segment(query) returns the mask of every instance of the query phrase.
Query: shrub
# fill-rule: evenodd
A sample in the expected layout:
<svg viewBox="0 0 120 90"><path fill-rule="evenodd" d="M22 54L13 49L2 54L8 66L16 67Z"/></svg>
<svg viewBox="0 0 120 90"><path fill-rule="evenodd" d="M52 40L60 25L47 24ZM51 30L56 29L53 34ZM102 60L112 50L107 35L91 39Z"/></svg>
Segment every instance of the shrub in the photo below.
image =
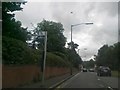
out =
<svg viewBox="0 0 120 90"><path fill-rule="evenodd" d="M28 47L26 43L22 42L22 41L11 38L10 38L3 36L2 41L2 56L3 64L10 64L8 65L14 64L18 64L16 65L23 64L33 64L38 62L38 58L40 58L38 56L38 52L40 51L36 51Z"/></svg>
<svg viewBox="0 0 120 90"><path fill-rule="evenodd" d="M22 41L7 37L3 36L2 41L2 58L3 62L2 62L3 64L12 65L30 64L40 64L42 61L42 52L40 50L36 50L29 47L28 47L26 43L22 42ZM48 66L52 66L63 67L67 67L69 66L69 62L66 60L65 62L64 58L65 60L65 55L58 52L55 54L49 52L47 53L46 64Z"/></svg>
<svg viewBox="0 0 120 90"><path fill-rule="evenodd" d="M62 58L66 60L68 59L65 54L64 54L60 52L51 52L54 54L61 57Z"/></svg>
<svg viewBox="0 0 120 90"><path fill-rule="evenodd" d="M61 57L49 52L47 54L46 62L47 66L51 66L64 67L68 67L69 65L66 61L65 63L65 59L64 61L62 57L61 59Z"/></svg>

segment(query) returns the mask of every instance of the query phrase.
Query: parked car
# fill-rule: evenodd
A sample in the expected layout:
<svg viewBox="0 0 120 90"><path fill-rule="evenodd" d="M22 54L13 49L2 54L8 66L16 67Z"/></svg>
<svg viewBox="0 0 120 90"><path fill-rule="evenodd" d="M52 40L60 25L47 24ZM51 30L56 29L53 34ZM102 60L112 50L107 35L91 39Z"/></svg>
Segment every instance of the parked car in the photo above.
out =
<svg viewBox="0 0 120 90"><path fill-rule="evenodd" d="M97 71L97 75L100 76L111 76L111 71L109 67L101 66L100 66Z"/></svg>
<svg viewBox="0 0 120 90"><path fill-rule="evenodd" d="M84 72L87 72L87 69L85 68L84 67L82 71Z"/></svg>
<svg viewBox="0 0 120 90"><path fill-rule="evenodd" d="M89 72L94 72L94 70L95 69L91 68L90 67Z"/></svg>

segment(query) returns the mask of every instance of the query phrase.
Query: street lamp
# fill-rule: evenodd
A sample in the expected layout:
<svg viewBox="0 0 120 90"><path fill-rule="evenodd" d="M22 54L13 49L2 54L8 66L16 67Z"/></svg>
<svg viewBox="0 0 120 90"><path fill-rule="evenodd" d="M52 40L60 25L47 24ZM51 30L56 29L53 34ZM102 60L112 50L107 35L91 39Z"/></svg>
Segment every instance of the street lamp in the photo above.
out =
<svg viewBox="0 0 120 90"><path fill-rule="evenodd" d="M92 25L93 23L86 22L88 23L83 23L71 25L71 51L73 49L73 45L72 38L72 27L84 24L87 25ZM72 66L71 68L71 76L72 74Z"/></svg>
<svg viewBox="0 0 120 90"><path fill-rule="evenodd" d="M72 27L84 24L87 25L92 25L94 23L92 23L86 22L88 23L83 23L71 25L71 50L72 48L72 43L73 45L72 40Z"/></svg>

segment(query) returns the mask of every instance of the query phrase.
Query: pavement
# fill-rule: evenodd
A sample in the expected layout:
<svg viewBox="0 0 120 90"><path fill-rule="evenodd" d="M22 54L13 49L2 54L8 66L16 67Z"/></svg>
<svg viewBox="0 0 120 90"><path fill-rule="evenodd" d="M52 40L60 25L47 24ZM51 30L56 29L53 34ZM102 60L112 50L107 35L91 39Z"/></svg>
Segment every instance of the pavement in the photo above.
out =
<svg viewBox="0 0 120 90"><path fill-rule="evenodd" d="M51 78L44 81L44 85L43 86L42 82L33 83L29 85L26 85L19 88L55 88L59 85L72 77L78 73L79 72L74 72L71 76L70 73L69 73L62 75Z"/></svg>

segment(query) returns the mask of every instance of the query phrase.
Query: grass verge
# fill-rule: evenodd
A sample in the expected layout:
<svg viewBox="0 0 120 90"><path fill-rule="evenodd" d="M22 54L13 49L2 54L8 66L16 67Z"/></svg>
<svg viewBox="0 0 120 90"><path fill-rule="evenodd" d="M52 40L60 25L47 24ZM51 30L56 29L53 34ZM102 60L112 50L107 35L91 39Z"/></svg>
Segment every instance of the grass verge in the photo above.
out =
<svg viewBox="0 0 120 90"><path fill-rule="evenodd" d="M115 77L120 77L120 72L116 71L112 71L112 76Z"/></svg>

